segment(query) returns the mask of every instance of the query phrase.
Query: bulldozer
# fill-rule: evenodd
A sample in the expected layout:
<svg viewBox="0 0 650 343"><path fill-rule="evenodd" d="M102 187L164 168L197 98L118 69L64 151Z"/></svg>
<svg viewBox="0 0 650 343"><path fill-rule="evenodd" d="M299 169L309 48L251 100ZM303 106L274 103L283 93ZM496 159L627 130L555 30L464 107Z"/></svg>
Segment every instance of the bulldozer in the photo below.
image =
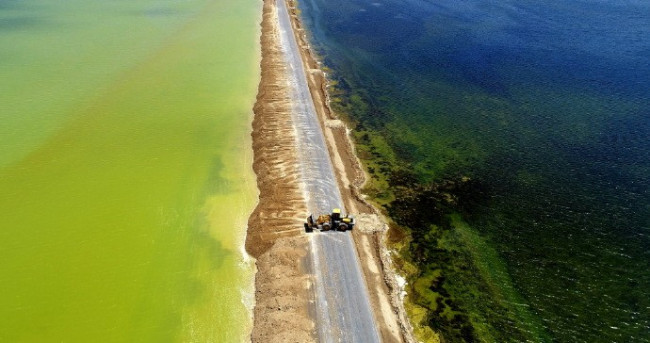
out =
<svg viewBox="0 0 650 343"><path fill-rule="evenodd" d="M341 209L335 208L331 214L323 214L316 217L312 214L308 216L304 226L306 232L311 232L315 229L322 231L327 231L334 230L341 231L352 230L355 224L354 217L350 215L341 216Z"/></svg>

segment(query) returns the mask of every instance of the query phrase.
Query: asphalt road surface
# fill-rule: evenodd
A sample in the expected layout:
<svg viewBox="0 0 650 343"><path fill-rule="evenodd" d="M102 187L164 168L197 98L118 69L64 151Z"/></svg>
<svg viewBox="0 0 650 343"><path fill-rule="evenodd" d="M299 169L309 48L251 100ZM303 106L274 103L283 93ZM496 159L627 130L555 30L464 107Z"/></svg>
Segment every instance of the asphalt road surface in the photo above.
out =
<svg viewBox="0 0 650 343"><path fill-rule="evenodd" d="M378 331L372 315L367 290L354 244L350 233L329 231L310 234L312 270L314 274L316 309L316 323L320 342L380 342ZM302 174L306 187L305 191L309 211L315 214L330 213L333 208L342 208L343 204L325 142L309 90L297 43L293 35L285 0L277 0L280 34L284 55L289 66L294 125L299 145L299 157L302 164Z"/></svg>

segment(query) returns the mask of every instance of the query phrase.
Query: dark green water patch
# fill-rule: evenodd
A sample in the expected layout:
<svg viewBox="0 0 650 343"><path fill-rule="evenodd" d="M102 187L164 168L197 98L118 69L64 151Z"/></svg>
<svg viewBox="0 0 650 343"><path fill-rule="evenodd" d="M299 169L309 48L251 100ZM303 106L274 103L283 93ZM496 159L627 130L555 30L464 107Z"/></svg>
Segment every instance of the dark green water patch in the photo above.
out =
<svg viewBox="0 0 650 343"><path fill-rule="evenodd" d="M0 18L0 31L15 30L22 29L33 25L37 25L40 21L39 19L25 16L26 17Z"/></svg>

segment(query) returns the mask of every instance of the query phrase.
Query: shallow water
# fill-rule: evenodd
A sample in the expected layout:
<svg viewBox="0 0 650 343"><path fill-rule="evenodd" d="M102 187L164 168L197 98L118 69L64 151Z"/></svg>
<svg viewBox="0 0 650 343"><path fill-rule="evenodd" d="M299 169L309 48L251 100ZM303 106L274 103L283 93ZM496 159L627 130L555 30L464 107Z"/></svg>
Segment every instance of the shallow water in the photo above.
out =
<svg viewBox="0 0 650 343"><path fill-rule="evenodd" d="M507 280L501 287L517 294L511 308L520 308L523 314L516 323L501 314L476 312L477 324L511 337L516 332L535 341L586 342L644 342L650 340L650 264L649 203L650 150L647 143L650 136L650 24L650 8L645 1L581 1L556 3L529 1L427 1L423 0L331 1L309 0L301 2L302 12L327 64L333 67L339 85L366 103L353 112L362 124L384 135L396 154L424 180L467 174L483 186L485 199L466 220L501 261L489 263L504 266L493 279ZM496 327L502 318L507 325Z"/></svg>
<svg viewBox="0 0 650 343"><path fill-rule="evenodd" d="M35 0L0 2L0 211L0 341L151 341L243 341L250 330L253 267L243 250L247 215L253 208L256 196L249 137L251 113L259 75L258 25L260 9L259 2L194 0L182 2L152 0L97 2L74 0L58 2Z"/></svg>

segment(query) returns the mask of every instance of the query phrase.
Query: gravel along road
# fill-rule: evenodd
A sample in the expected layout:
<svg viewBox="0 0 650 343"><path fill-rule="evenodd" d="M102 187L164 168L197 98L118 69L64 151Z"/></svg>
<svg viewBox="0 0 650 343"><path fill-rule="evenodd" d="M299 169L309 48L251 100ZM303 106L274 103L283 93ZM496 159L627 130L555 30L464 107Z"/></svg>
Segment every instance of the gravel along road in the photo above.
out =
<svg viewBox="0 0 650 343"><path fill-rule="evenodd" d="M329 231L324 233L316 232L310 235L312 270L314 276L316 317L319 338L320 342L380 342L378 331L372 314L366 285L363 277L355 247L350 233ZM315 214L329 213L334 208L341 208L343 204L338 186L312 98L307 83L305 72L297 43L293 34L289 14L284 0L277 0L280 35L285 59L289 66L292 93L293 119L297 135L302 172L309 211Z"/></svg>

